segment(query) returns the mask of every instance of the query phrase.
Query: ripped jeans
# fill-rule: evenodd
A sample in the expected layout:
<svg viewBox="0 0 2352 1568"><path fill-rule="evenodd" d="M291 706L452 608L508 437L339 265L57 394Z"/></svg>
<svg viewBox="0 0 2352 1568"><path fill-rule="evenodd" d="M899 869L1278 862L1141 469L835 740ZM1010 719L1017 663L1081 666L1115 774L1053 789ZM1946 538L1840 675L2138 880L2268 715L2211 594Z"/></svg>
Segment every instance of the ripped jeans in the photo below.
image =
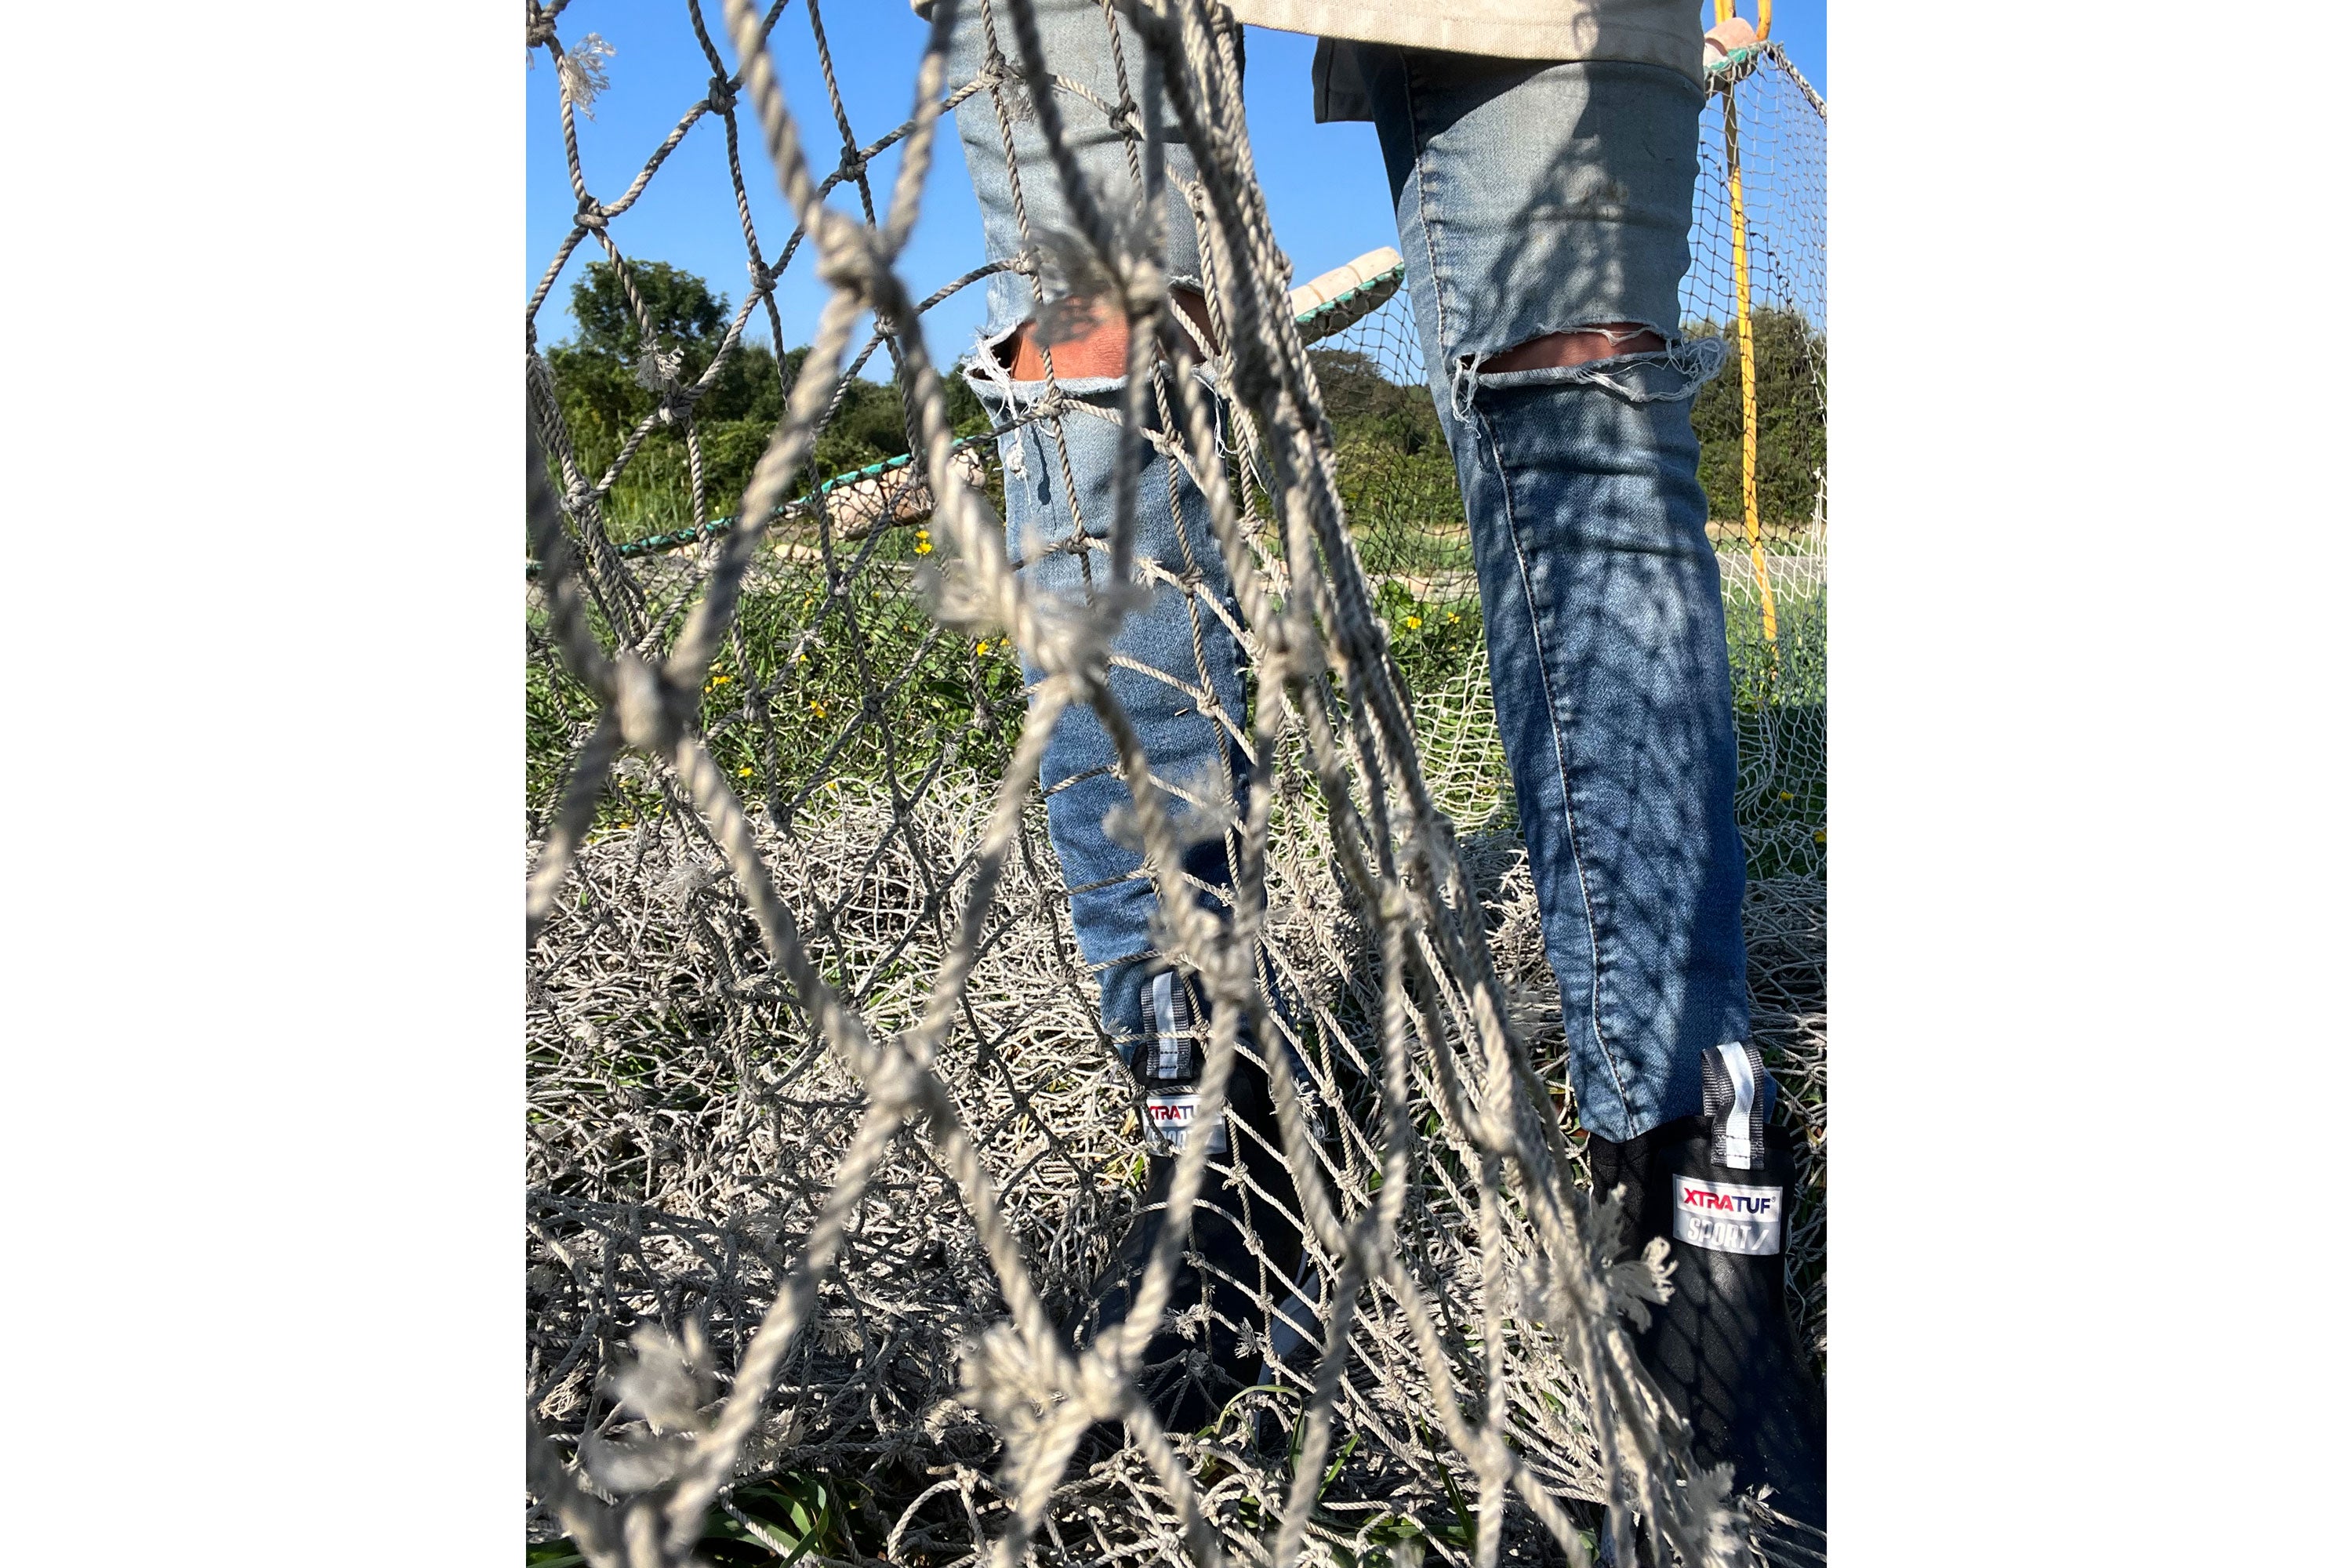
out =
<svg viewBox="0 0 2352 1568"><path fill-rule="evenodd" d="M1470 521L1496 709L1567 1032L1570 1081L1584 1127L1620 1142L1702 1110L1701 1059L1714 1046L1747 1040L1743 849L1733 815L1736 754L1723 607L1689 406L1720 350L1679 338L1678 283L1686 270L1702 90L1670 69L1612 61L1547 64L1353 45L1349 67L1380 133L1423 355ZM1159 584L1114 643L1111 687L1139 731L1155 775L1196 796L1241 788L1242 657L1216 613L1232 596L1199 492L1150 449L1138 493L1137 553L1197 589ZM1105 1025L1123 1047L1144 1034L1155 900L1137 850L1117 841L1104 818L1127 801L1109 740L1091 710L1069 709L1049 740L1042 782L1082 952L1102 979ZM1040 585L1081 594L1105 572L1117 431L1110 421L1070 412L1002 437L1011 546ZM955 111L992 260L1020 256L1034 235L1072 230L1033 110L1011 85L972 96ZM1039 26L1050 68L1118 104L1119 80L1097 0L1039 0ZM1481 361L1546 334L1609 323L1648 326L1666 346L1565 367L1492 372ZM1098 110L1066 89L1058 97L1074 151L1109 209L1132 200L1128 152ZM992 279L984 363L1036 310L1030 277L1008 271ZM1171 196L1167 264L1171 282L1198 288L1199 249L1187 209ZM989 59L980 0L964 0L950 79L970 80ZM995 371L972 379L999 420L1045 389ZM1208 841L1186 868L1211 903L1230 885L1223 847ZM1148 52L1122 21L1125 67L1137 101L1151 113ZM1116 411L1118 381L1063 380L1064 396ZM1170 174L1190 177L1191 161L1171 126L1166 153ZM1019 60L1009 16L997 16L997 47Z"/></svg>

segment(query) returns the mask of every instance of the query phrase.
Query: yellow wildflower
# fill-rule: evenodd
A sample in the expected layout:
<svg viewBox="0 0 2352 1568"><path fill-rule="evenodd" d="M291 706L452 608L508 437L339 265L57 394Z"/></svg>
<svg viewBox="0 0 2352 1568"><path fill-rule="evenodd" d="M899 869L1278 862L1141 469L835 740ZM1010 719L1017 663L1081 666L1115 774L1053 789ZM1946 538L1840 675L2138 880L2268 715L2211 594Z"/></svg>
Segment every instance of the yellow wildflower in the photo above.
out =
<svg viewBox="0 0 2352 1568"><path fill-rule="evenodd" d="M811 710L819 718L826 717L826 708L820 702L811 702Z"/></svg>
<svg viewBox="0 0 2352 1568"><path fill-rule="evenodd" d="M983 640L977 645L976 653L980 656L984 657L990 652L991 644L987 641Z"/></svg>
<svg viewBox="0 0 2352 1568"><path fill-rule="evenodd" d="M751 766L747 765L739 770L739 777L750 777L754 769Z"/></svg>
<svg viewBox="0 0 2352 1568"><path fill-rule="evenodd" d="M1419 629L1422 625L1422 619L1417 616L1408 616L1405 619L1405 625L1410 629Z"/></svg>
<svg viewBox="0 0 2352 1568"><path fill-rule="evenodd" d="M915 553L919 555L930 553L933 546L926 540L917 543Z"/></svg>
<svg viewBox="0 0 2352 1568"><path fill-rule="evenodd" d="M1816 843L1825 845L1826 839L1825 830L1817 830L1813 837Z"/></svg>
<svg viewBox="0 0 2352 1568"><path fill-rule="evenodd" d="M1793 801L1793 794L1784 791L1780 793L1779 797L1781 801Z"/></svg>

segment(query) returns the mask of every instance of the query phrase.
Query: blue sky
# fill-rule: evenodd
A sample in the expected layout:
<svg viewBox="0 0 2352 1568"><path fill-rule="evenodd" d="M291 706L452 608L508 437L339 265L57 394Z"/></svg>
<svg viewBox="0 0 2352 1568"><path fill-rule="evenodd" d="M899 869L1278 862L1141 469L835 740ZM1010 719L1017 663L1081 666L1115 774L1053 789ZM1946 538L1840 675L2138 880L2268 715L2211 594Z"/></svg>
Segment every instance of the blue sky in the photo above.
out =
<svg viewBox="0 0 2352 1568"><path fill-rule="evenodd" d="M1252 28L1245 92L1257 167L1278 237L1302 279L1394 241L1394 224L1373 129L1366 124L1315 125L1308 83L1311 37ZM583 168L591 193L605 202L618 196L708 84L710 70L679 7L625 0L572 0L558 28L567 47L593 31L612 46L608 87L579 125ZM747 258L727 172L723 126L708 115L691 130L631 210L612 222L614 238L632 258L665 260L697 273L739 305L747 291ZM860 142L869 142L905 119L927 28L900 0L837 1L824 13L844 106ZM555 75L541 55L528 74L526 297L562 243L575 208L563 173ZM959 152L950 134L927 184L923 217L904 265L918 297L972 267L981 257L981 226ZM786 93L822 169L836 138L803 6L793 4L775 30ZM1775 9L1773 34L1808 79L1827 97L1824 0L1783 0ZM740 110L745 181L763 251L772 258L792 229L748 109ZM807 339L824 293L803 253L783 275L778 300L789 347ZM942 361L965 350L981 321L982 289L976 285L930 312L925 330ZM542 344L570 337L569 289L583 263L602 253L586 245L574 252L539 321ZM898 165L895 150L872 166L877 202L885 200ZM732 69L717 0L705 0L705 22ZM854 211L855 193L844 189L835 198ZM767 335L755 315L754 339Z"/></svg>

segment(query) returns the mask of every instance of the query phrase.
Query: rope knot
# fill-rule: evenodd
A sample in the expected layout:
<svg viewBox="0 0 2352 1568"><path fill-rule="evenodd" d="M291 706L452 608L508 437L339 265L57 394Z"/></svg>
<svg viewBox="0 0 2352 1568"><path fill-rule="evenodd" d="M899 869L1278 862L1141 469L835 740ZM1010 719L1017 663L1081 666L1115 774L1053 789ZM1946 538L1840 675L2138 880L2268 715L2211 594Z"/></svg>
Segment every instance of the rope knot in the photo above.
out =
<svg viewBox="0 0 2352 1568"><path fill-rule="evenodd" d="M677 347L665 347L649 338L641 343L639 355L635 369L636 380L641 386L658 394L672 392L684 363L683 349Z"/></svg>
<svg viewBox="0 0 2352 1568"><path fill-rule="evenodd" d="M530 50L553 43L555 37L555 18L552 13L540 4L529 3L527 8L526 46Z"/></svg>
<svg viewBox="0 0 2352 1568"><path fill-rule="evenodd" d="M869 231L844 216L828 210L824 216L824 232L816 236L821 246L815 271L822 279L870 303L874 280L887 266L877 254Z"/></svg>
<svg viewBox="0 0 2352 1568"><path fill-rule="evenodd" d="M584 196L580 200L575 216L575 225L593 231L602 231L605 226L607 216L600 204L593 197Z"/></svg>
<svg viewBox="0 0 2352 1568"><path fill-rule="evenodd" d="M725 77L714 76L710 80L707 103L713 114L725 115L731 110L736 101L736 93L733 84Z"/></svg>
<svg viewBox="0 0 2352 1568"><path fill-rule="evenodd" d="M614 661L614 713L626 743L646 752L666 752L674 742L681 728L677 711L684 700L663 671L641 658L629 648L619 649Z"/></svg>
<svg viewBox="0 0 2352 1568"><path fill-rule="evenodd" d="M746 264L753 294L764 294L772 290L775 280L775 273L755 256Z"/></svg>
<svg viewBox="0 0 2352 1568"><path fill-rule="evenodd" d="M1125 252L1118 259L1118 278L1123 305L1132 313L1144 314L1156 310L1168 291L1165 271L1157 259L1139 250Z"/></svg>

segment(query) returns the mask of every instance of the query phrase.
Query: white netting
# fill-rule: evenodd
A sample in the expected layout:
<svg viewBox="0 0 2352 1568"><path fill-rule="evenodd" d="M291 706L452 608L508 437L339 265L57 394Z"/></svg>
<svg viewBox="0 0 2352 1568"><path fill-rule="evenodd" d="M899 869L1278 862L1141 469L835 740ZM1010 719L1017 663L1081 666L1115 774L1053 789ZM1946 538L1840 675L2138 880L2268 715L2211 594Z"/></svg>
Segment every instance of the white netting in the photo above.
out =
<svg viewBox="0 0 2352 1568"><path fill-rule="evenodd" d="M1240 889L1229 923L1171 897L1169 940L1221 1005L1204 1093L1223 1095L1241 1016L1294 1041L1327 1108L1320 1138L1292 1110L1282 1052L1268 1053L1339 1334L1204 1434L1162 1434L1125 1375L1139 1347L1116 1332L1073 1358L1053 1330L1137 1205L1136 1091L1102 1036L1034 784L1043 730L1064 703L1089 702L1120 731L1099 667L1107 610L1044 604L1005 562L995 440L985 414L940 373L898 265L946 105L978 91L1027 110L1020 0L992 0L1004 58L973 84L947 81L942 16L901 126L861 142L840 100L787 109L771 53L831 66L823 7L729 5L723 31L687 7L713 77L624 195L600 200L581 174L576 111L608 57L534 5L530 38L562 72L566 170L582 215L531 299L530 1356L534 1537L602 1563L1019 1560L1580 1561L1610 1500L1650 1515L1691 1562L1731 1563L1744 1530L1632 1358L1618 1313L1657 1285L1649 1264L1614 1258L1615 1215L1586 1205L1560 1109L1557 1006L1495 731L1459 500L1443 445L1391 437L1390 412L1430 408L1402 293L1328 338L1294 323L1247 157L1233 51L1195 0L1136 8L1197 163L1227 423L1218 428L1150 268L1106 221L1079 240L1159 366L1132 383L1209 496L1255 671L1251 712L1231 715L1260 783L1229 836ZM1740 712L1756 1028L1811 1135L1804 1185L1818 1199L1824 1121L1820 679L1822 516L1811 499L1801 527L1775 514L1763 542L1780 618L1773 644L1743 631L1755 578L1739 513L1723 513ZM1794 310L1819 425L1819 110L1770 48L1738 65L1741 121L1748 223L1762 300ZM626 212L684 137L722 137L754 289L737 310L673 331L671 279L622 247ZM642 350L619 370L539 343L541 310L579 246L602 253L604 299ZM1124 762L1155 879L1172 889L1180 831L1129 734ZM1708 175L1685 315L1732 329L1711 257L1725 193ZM796 259L833 290L797 361L773 289ZM1790 1278L1821 1346L1820 1205L1800 1205ZM746 182L772 164L798 226L781 244L758 233ZM1072 1467L1080 1434L1101 1415L1129 1420L1124 1451ZM802 140L812 119L851 153L819 175ZM1051 672L1026 700L1008 634ZM856 374L877 363L896 372L887 408ZM1206 1148L1196 1139L1176 1199L1190 1205ZM895 188L877 191L869 162L897 149ZM1330 408L1337 463L1320 453L1317 402ZM1064 91L1061 114L1104 111Z"/></svg>

